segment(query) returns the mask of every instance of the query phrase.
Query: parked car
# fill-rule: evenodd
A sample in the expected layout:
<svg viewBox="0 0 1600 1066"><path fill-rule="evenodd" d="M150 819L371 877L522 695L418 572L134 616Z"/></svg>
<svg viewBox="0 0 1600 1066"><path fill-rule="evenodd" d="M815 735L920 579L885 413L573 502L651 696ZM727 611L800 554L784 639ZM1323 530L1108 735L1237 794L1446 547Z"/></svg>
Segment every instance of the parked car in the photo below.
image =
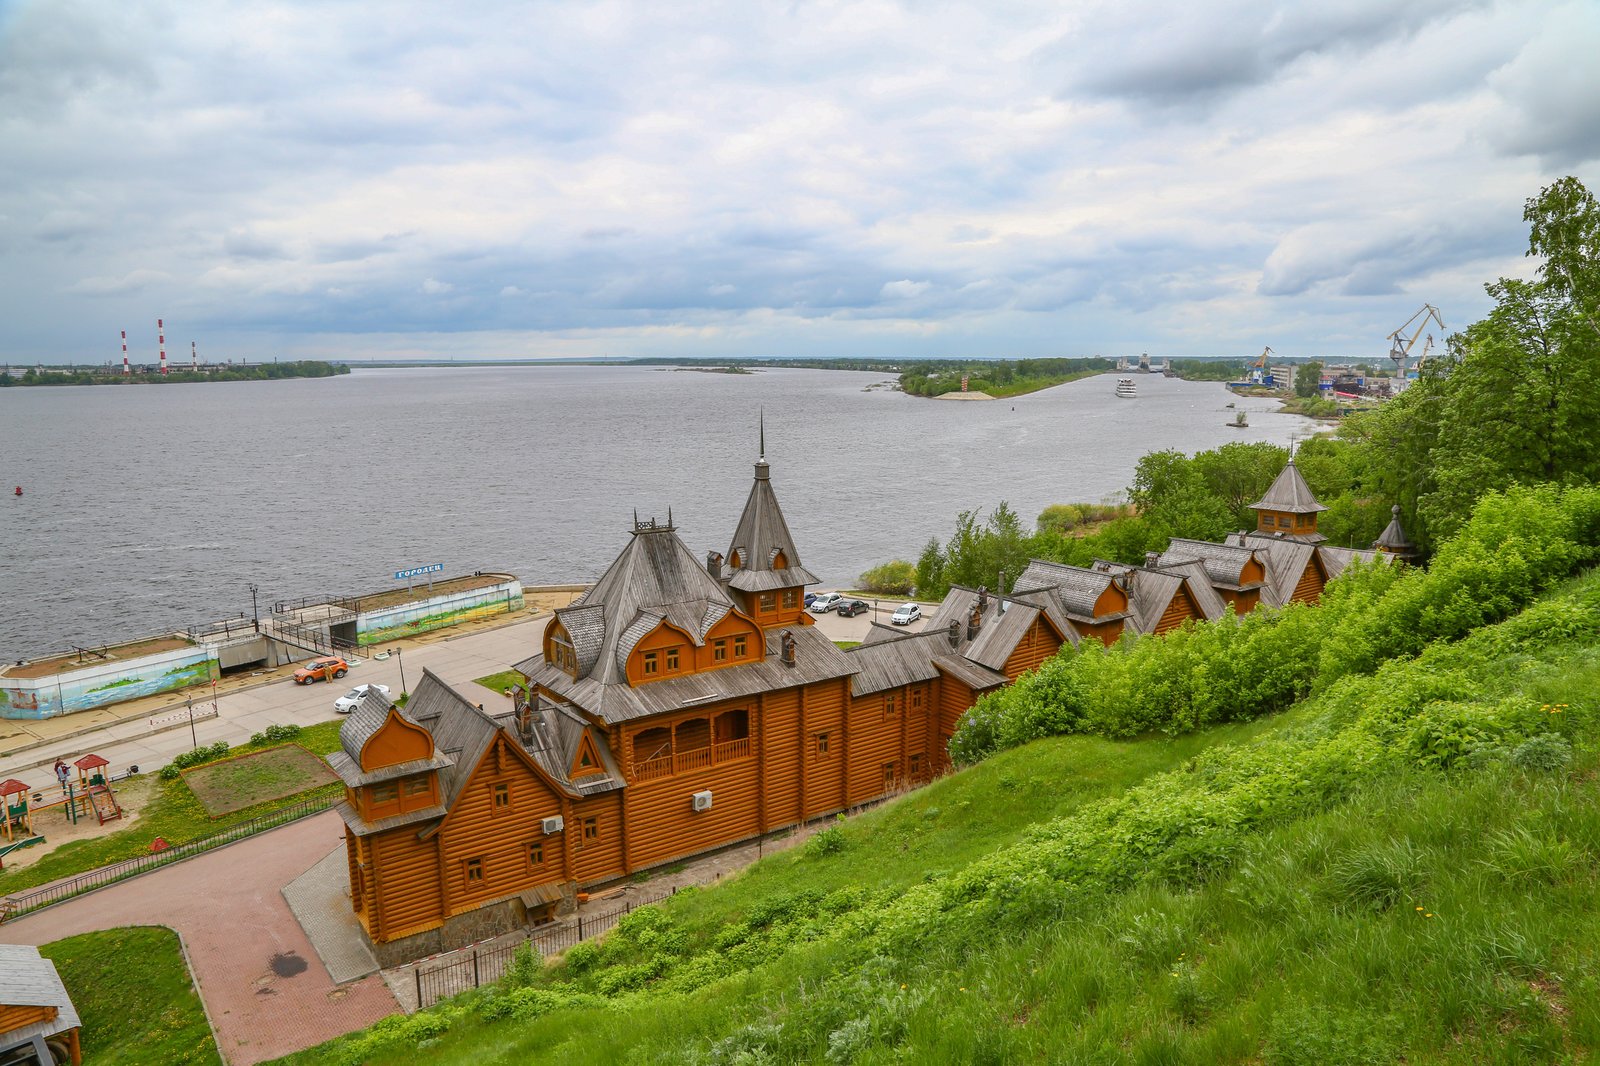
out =
<svg viewBox="0 0 1600 1066"><path fill-rule="evenodd" d="M389 695L390 690L387 686L380 684L363 684L355 687L349 692L335 701L334 706L337 713L344 714L350 713L370 692L375 692L385 697Z"/></svg>
<svg viewBox="0 0 1600 1066"><path fill-rule="evenodd" d="M838 593L825 593L817 596L810 605L810 609L813 613L820 614L833 610L843 601L844 597Z"/></svg>
<svg viewBox="0 0 1600 1066"><path fill-rule="evenodd" d="M857 599L842 601L836 608L837 614L844 617L852 617L867 612L871 609L869 604L865 601Z"/></svg>
<svg viewBox="0 0 1600 1066"><path fill-rule="evenodd" d="M314 659L295 671L292 679L298 684L308 684L320 680L325 681L344 677L348 671L348 665L338 657L329 656Z"/></svg>
<svg viewBox="0 0 1600 1066"><path fill-rule="evenodd" d="M906 603L897 608L891 616L891 622L896 625L907 625L921 618L920 606L916 603Z"/></svg>
<svg viewBox="0 0 1600 1066"><path fill-rule="evenodd" d="M807 608L811 607L815 600L819 598L820 594L816 593L805 593L803 606Z"/></svg>

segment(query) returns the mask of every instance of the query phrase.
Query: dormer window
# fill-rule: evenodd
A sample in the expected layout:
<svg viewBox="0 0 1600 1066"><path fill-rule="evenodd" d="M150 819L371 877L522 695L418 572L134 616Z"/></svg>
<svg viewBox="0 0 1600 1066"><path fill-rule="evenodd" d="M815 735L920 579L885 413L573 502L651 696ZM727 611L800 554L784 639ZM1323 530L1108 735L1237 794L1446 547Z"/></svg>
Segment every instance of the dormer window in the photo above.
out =
<svg viewBox="0 0 1600 1066"><path fill-rule="evenodd" d="M746 657L748 652L748 638L746 634L738 634L733 637L733 653L735 659L742 659Z"/></svg>
<svg viewBox="0 0 1600 1066"><path fill-rule="evenodd" d="M553 665L575 677L577 673L577 664L575 650L563 631L558 630L551 636L551 653L550 660Z"/></svg>
<svg viewBox="0 0 1600 1066"><path fill-rule="evenodd" d="M646 651L643 655L643 672L645 676L653 676L657 675L659 667L659 654L656 650Z"/></svg>
<svg viewBox="0 0 1600 1066"><path fill-rule="evenodd" d="M739 548L734 548L729 558L729 565L734 569L739 569L743 567L744 563L743 561L744 557L743 549Z"/></svg>

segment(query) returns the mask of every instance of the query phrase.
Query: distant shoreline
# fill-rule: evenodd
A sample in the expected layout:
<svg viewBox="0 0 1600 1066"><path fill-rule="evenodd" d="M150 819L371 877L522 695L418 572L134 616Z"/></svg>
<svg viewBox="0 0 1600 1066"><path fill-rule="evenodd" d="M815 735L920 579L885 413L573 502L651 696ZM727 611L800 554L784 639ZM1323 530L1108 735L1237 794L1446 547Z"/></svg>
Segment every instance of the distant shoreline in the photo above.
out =
<svg viewBox="0 0 1600 1066"><path fill-rule="evenodd" d="M166 374L150 372L123 373L120 369L64 370L29 368L22 373L0 373L0 388L72 387L102 385L168 385L215 382L264 381L342 376L350 373L350 366L321 361L294 361L243 365L214 366L200 369L172 366Z"/></svg>

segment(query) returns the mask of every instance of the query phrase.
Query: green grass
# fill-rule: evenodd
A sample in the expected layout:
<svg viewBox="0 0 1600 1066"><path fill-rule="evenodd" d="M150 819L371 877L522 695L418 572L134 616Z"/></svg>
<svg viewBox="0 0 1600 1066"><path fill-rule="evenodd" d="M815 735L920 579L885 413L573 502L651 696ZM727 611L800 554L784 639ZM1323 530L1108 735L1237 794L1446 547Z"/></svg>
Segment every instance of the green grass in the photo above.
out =
<svg viewBox="0 0 1600 1066"><path fill-rule="evenodd" d="M861 641L854 641L842 640L842 641L833 641L840 650L849 650L860 645Z"/></svg>
<svg viewBox="0 0 1600 1066"><path fill-rule="evenodd" d="M220 1058L179 946L178 938L171 930L160 927L133 927L86 934L60 940L40 948L43 955L53 960L83 1022L80 1038L85 1063L123 1066L165 1066L190 1063L216 1064Z"/></svg>
<svg viewBox="0 0 1600 1066"><path fill-rule="evenodd" d="M294 1062L413 1062L416 1040L428 1038L429 1063L1105 1062L1110 1063L1496 1063L1593 1061L1600 1042L1600 651L1545 625L1569 612L1600 610L1600 576L1562 587L1563 608L1512 621L1340 683L1272 719L1171 739L1051 738L1011 750L825 833L830 847L807 845L769 858L725 884L635 912L605 940L575 947L560 966L296 1057ZM1542 746L1572 755L1542 764L1524 753Z"/></svg>
<svg viewBox="0 0 1600 1066"><path fill-rule="evenodd" d="M343 785L326 785L313 792L259 804L213 819L182 778L167 782L146 773L152 790L138 812L138 820L127 827L100 837L67 843L31 865L0 871L0 894L7 895L112 863L149 854L150 843L158 836L174 845L202 838L310 797L338 793ZM339 749L339 720L306 727L295 740L312 753L322 755ZM52 822L57 815L42 817L35 827L48 840Z"/></svg>
<svg viewBox="0 0 1600 1066"><path fill-rule="evenodd" d="M497 672L474 680L476 683L504 695L513 685L526 685L526 680L521 673L514 670Z"/></svg>

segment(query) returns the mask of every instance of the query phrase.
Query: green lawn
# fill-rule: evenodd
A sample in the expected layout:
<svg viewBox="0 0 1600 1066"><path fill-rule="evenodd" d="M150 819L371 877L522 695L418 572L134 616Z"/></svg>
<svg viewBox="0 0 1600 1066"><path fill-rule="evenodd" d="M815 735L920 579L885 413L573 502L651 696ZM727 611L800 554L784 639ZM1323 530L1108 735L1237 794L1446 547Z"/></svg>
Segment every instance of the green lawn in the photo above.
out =
<svg viewBox="0 0 1600 1066"><path fill-rule="evenodd" d="M165 781L146 773L151 791L138 813L138 820L127 827L97 838L67 843L30 866L9 868L0 873L0 895L7 895L115 862L148 854L151 842L158 836L175 845L204 837L307 798L305 794L263 803L213 819L183 779ZM296 738L296 743L317 754L326 754L338 749L339 720L306 727ZM342 788L339 784L327 785L309 795L337 794ZM46 819L37 827L48 840L50 828Z"/></svg>
<svg viewBox="0 0 1600 1066"><path fill-rule="evenodd" d="M476 683L504 695L513 685L526 685L526 680L521 674L514 670L497 672L474 680Z"/></svg>
<svg viewBox="0 0 1600 1066"><path fill-rule="evenodd" d="M175 934L164 927L131 927L80 935L51 943L40 951L53 960L83 1022L80 1038L85 1063L124 1066L178 1066L182 1064L215 1064L221 1061Z"/></svg>

